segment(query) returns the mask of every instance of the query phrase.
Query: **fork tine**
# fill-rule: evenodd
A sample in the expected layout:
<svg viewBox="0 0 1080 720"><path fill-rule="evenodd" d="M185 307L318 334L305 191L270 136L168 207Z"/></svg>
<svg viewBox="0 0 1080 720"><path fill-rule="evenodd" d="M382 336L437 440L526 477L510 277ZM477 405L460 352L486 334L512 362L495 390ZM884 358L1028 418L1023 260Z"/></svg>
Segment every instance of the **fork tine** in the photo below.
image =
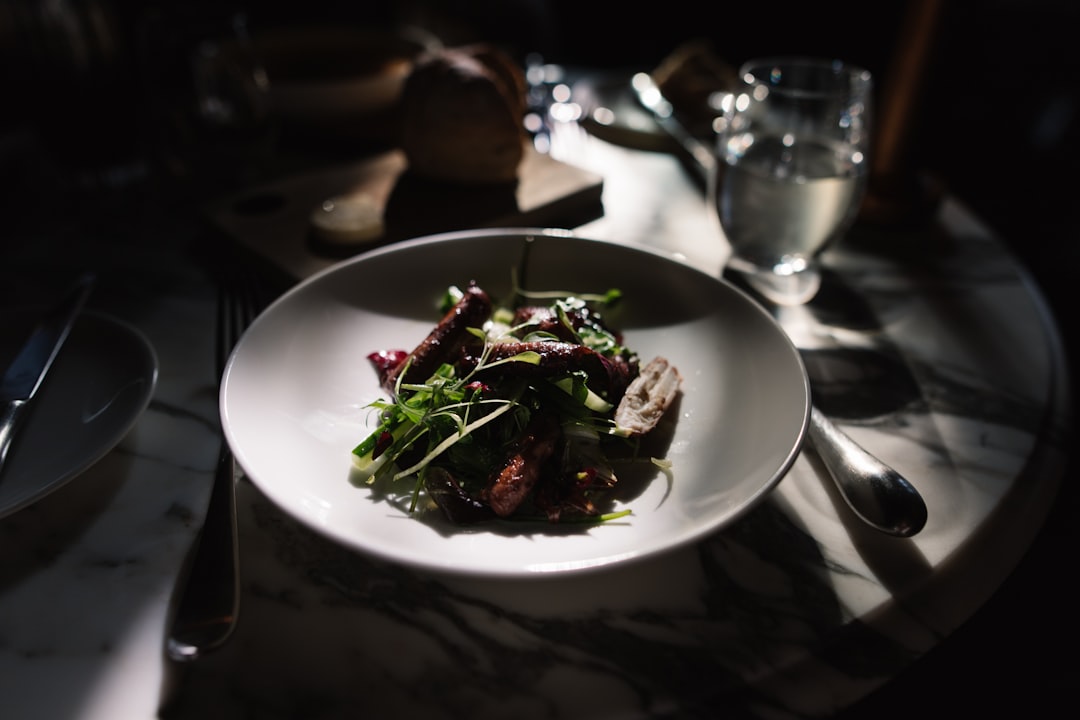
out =
<svg viewBox="0 0 1080 720"><path fill-rule="evenodd" d="M219 283L217 297L217 313L215 331L215 355L217 374L219 381L223 374L226 361L231 350L231 309L233 304L231 294L227 287L226 283Z"/></svg>
<svg viewBox="0 0 1080 720"><path fill-rule="evenodd" d="M247 329L264 306L264 302L261 296L262 289L261 284L252 271L243 272L241 283L242 295L238 304L237 332L234 337L234 341L239 341L240 337Z"/></svg>
<svg viewBox="0 0 1080 720"><path fill-rule="evenodd" d="M228 271L219 288L217 352L219 378L224 373L224 369L230 355L241 337L257 316L264 304L258 280L254 277L252 272L244 268L233 267Z"/></svg>

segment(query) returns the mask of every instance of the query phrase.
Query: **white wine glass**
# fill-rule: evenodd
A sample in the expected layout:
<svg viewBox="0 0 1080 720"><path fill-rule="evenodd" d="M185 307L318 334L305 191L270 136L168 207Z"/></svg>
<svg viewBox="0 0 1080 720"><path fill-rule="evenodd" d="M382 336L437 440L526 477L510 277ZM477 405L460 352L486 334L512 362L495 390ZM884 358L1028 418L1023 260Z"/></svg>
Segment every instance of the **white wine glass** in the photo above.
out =
<svg viewBox="0 0 1080 720"><path fill-rule="evenodd" d="M817 256L849 228L863 199L868 175L872 101L872 76L867 70L838 60L780 56L749 61L740 68L738 86L723 101L723 115L717 119L717 154L709 184L709 204L732 251L726 266L742 275L747 284L767 299L779 305L800 305L812 299L821 285Z"/></svg>

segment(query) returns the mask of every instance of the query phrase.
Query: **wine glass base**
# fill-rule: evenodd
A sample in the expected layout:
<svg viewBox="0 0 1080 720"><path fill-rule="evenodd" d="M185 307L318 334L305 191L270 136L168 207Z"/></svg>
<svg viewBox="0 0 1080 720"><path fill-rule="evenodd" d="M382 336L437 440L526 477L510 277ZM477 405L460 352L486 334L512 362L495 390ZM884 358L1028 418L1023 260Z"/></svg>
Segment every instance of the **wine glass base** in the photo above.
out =
<svg viewBox="0 0 1080 720"><path fill-rule="evenodd" d="M767 300L777 305L786 306L802 305L810 301L819 291L821 284L821 274L815 269L809 268L796 273L783 274L746 266L740 263L733 263L729 266L741 275L748 286Z"/></svg>

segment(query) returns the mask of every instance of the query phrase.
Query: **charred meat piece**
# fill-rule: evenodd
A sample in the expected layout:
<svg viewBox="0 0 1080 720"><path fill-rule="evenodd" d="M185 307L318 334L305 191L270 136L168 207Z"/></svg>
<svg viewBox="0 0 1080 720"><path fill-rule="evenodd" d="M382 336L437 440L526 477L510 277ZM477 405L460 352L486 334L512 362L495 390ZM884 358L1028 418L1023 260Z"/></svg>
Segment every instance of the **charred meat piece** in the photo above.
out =
<svg viewBox="0 0 1080 720"><path fill-rule="evenodd" d="M517 375L527 377L550 377L561 373L584 370L589 378L594 390L605 394L609 402L618 403L637 369L632 363L620 357L610 359L583 345L558 341L533 341L529 342L505 342L492 345L488 357L489 362L506 359L525 352L535 352L541 357L538 365L523 362L500 365L490 371L506 375ZM462 357L463 364L469 369L478 365L479 357L467 348Z"/></svg>
<svg viewBox="0 0 1080 720"><path fill-rule="evenodd" d="M554 453L561 435L561 427L554 417L545 413L535 413L514 446L502 468L494 474L489 484L482 493L482 498L498 516L507 517L514 513L537 484L544 470L544 465Z"/></svg>
<svg viewBox="0 0 1080 720"><path fill-rule="evenodd" d="M609 490L615 486L617 481L613 475L606 478L596 473L594 469L586 467L576 472L565 471L558 477L539 483L533 494L534 505L545 514L550 522L559 522L564 512L582 516L594 516L600 513L593 500L596 495Z"/></svg>
<svg viewBox="0 0 1080 720"><path fill-rule="evenodd" d="M526 333L535 332L541 332L548 333L566 342L574 342L574 333L563 324L553 308L541 306L523 306L516 309L513 321L514 326L525 326L518 332L519 336Z"/></svg>
<svg viewBox="0 0 1080 720"><path fill-rule="evenodd" d="M405 372L402 382L422 382L428 379L442 363L454 361L463 348L472 344L482 347L482 340L468 332L468 327L479 328L489 319L492 312L492 302L488 294L474 283L470 283L463 296L444 316L426 338L395 367L384 375L383 388L392 393L400 375Z"/></svg>
<svg viewBox="0 0 1080 720"><path fill-rule="evenodd" d="M609 334L621 344L622 340L621 335L608 328L600 315L586 306L574 308L566 313L570 328L566 327L553 306L521 306L515 310L513 326L524 326L520 333L537 332L546 332L566 342L577 342L574 334L587 327Z"/></svg>
<svg viewBox="0 0 1080 720"><path fill-rule="evenodd" d="M432 466L427 470L425 478L425 488L435 503L450 521L461 524L469 524L487 521L496 518L491 507L478 499L471 497L461 486L450 472L442 467Z"/></svg>
<svg viewBox="0 0 1080 720"><path fill-rule="evenodd" d="M677 369L664 358L656 357L643 367L638 375L630 384L616 409L614 420L619 427L629 431L631 435L644 435L653 429L673 402L681 386L682 378Z"/></svg>

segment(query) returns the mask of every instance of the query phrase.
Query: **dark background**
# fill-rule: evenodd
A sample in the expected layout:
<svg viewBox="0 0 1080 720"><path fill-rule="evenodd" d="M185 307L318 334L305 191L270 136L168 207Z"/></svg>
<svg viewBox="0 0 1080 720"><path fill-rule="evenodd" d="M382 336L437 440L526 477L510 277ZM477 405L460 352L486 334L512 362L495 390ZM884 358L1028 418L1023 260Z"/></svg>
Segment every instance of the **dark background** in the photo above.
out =
<svg viewBox="0 0 1080 720"><path fill-rule="evenodd" d="M246 7L252 27L310 21L372 25L410 22L427 26L449 44L481 40L497 42L521 57L535 51L552 63L651 70L681 42L703 37L732 65L753 56L799 53L837 56L866 66L886 85L892 62L911 49L910 13L931 9L941 13L933 52L910 123L909 163L918 173L938 180L992 226L1032 273L1055 314L1072 360L1079 355L1071 294L1079 255L1075 196L1080 102L1080 4L1063 0L989 0L985 2L699 2L666 0L643 4L578 0L515 0L253 3L110 0L0 0L0 174L7 188L0 196L0 217L9 225L27 223L62 196L77 213L94 204L78 202L79 193L107 190L131 204L155 178L146 165L145 92L151 83L176 80L167 74L147 77L153 68L178 67L194 36L220 25L236 7ZM1072 462L1049 522L1024 560L1003 587L968 623L899 679L846 713L848 717L898 718L945 704L974 712L1006 709L1028 701L1045 708L1047 699L1061 697L1080 679L1076 657L1077 625L1070 579L1076 568L1077 470ZM80 43L56 28L64 21L69 27L98 29Z"/></svg>

